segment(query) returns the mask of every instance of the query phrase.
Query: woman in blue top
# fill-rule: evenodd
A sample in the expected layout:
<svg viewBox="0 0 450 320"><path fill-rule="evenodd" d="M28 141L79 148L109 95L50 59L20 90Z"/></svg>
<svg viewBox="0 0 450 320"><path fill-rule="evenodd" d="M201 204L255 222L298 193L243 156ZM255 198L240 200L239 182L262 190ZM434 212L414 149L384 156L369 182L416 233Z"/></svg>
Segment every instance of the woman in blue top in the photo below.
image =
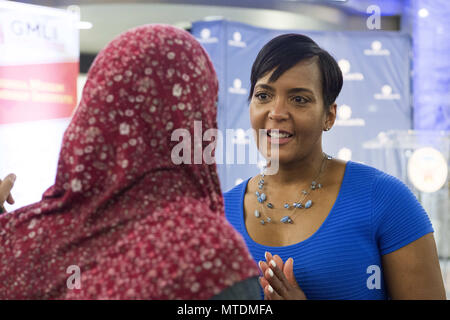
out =
<svg viewBox="0 0 450 320"><path fill-rule="evenodd" d="M262 48L253 65L251 74L250 107L251 126L255 131L266 130L264 134L256 138L259 150L266 142L269 156L271 147L278 146L278 172L272 175L264 174L250 178L225 194L226 215L231 224L242 234L253 257L259 264L263 274L260 281L266 299L446 299L432 227L427 214L407 187L397 179L371 167L353 162L345 162L326 156L322 150L322 132L327 131L333 126L336 116L336 100L343 83L341 72L334 58L306 36L295 34L286 34L273 39Z"/></svg>

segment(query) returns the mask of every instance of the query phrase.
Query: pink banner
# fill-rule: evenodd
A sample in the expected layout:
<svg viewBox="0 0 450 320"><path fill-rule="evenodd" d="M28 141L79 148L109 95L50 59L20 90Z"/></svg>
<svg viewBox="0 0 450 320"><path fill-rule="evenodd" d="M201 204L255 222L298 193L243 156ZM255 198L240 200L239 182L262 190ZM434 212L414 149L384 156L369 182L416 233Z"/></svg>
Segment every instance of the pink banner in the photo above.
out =
<svg viewBox="0 0 450 320"><path fill-rule="evenodd" d="M63 63L41 64L18 66L0 66L0 124L52 119L65 118L70 117L76 105L77 99L77 85L76 81L79 70L79 62L71 62L69 63Z"/></svg>

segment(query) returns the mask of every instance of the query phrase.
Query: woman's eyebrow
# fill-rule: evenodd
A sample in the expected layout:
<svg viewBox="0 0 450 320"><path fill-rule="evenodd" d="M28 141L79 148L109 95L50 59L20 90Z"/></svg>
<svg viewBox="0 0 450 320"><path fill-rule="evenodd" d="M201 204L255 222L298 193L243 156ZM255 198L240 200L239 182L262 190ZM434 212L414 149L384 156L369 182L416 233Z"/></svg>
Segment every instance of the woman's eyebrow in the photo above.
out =
<svg viewBox="0 0 450 320"><path fill-rule="evenodd" d="M275 91L270 85L264 84L257 84L255 87L255 89L260 88L265 89L271 91Z"/></svg>
<svg viewBox="0 0 450 320"><path fill-rule="evenodd" d="M314 92L307 88L299 87L297 88L293 88L288 90L287 93L290 94L302 92L305 92L310 94L314 96ZM261 88L262 89L268 90L274 92L275 90L274 88L269 85L265 84L257 84L255 87L255 89Z"/></svg>
<svg viewBox="0 0 450 320"><path fill-rule="evenodd" d="M293 88L288 90L287 93L290 94L294 93L303 92L309 93L314 96L314 92L311 90L307 88L303 88L299 87L301 88Z"/></svg>

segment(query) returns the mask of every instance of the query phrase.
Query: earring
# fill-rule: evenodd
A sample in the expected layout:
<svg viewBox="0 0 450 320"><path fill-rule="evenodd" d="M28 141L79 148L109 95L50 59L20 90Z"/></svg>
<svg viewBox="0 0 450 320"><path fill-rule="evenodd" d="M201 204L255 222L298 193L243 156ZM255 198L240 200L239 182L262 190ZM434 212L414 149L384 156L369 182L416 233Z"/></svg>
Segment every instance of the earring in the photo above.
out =
<svg viewBox="0 0 450 320"><path fill-rule="evenodd" d="M328 127L323 130L325 131L329 131L331 129Z"/></svg>

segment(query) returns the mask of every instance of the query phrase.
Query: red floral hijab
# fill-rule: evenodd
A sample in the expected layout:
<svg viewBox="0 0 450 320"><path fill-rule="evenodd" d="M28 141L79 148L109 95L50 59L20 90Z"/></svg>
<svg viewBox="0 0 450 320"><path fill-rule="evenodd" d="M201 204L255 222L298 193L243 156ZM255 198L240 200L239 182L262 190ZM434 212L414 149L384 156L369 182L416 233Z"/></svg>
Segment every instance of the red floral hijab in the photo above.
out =
<svg viewBox="0 0 450 320"><path fill-rule="evenodd" d="M259 273L241 238L224 218L222 197L215 164L174 164L171 158L172 150L180 141L171 141L171 133L178 128L186 129L194 138L194 121L201 121L203 131L216 128L216 104L218 85L212 64L204 50L190 34L180 29L163 25L147 25L124 32L99 53L90 70L80 104L64 136L55 184L45 192L42 201L0 217L0 299L208 299L230 285ZM81 271L80 290L67 285L74 265ZM204 148L211 142L202 142Z"/></svg>

